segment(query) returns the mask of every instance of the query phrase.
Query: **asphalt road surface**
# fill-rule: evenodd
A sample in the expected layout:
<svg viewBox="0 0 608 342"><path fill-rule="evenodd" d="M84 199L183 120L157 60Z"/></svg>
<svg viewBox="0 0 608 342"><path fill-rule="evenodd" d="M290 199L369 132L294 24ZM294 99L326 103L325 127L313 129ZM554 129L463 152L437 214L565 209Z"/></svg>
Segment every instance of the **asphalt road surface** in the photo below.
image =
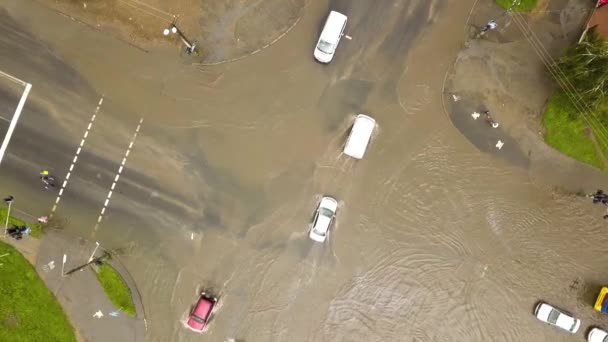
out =
<svg viewBox="0 0 608 342"><path fill-rule="evenodd" d="M602 278L603 224L586 201L541 191L529 179L525 166L509 163L473 146L452 126L441 104L442 82L465 37L467 17L474 1L419 0L405 1L320 1L308 4L294 29L271 47L238 62L212 66L196 65L173 49L145 53L100 32L81 25L29 1L8 0L0 14L1 45L0 69L34 85L0 172L0 190L15 195L15 207L38 216L57 206L55 214L67 220L66 230L99 242L107 249L119 248L142 293L148 321L147 341L223 341L229 338L245 341L559 341L582 340L538 323L530 312L541 298L576 313L586 324L598 321L590 305ZM311 53L329 9L341 11L349 17L346 34L331 65L315 63ZM356 162L340 153L353 118L357 113L368 113L379 123L365 158ZM219 307L204 337L183 328L183 321L201 289L212 289L220 298ZM307 237L308 225L319 198L328 193L340 201L337 219L326 244L315 243ZM37 176L43 167L67 183L58 203L59 189L44 191ZM16 97L0 83L2 115ZM3 131L9 123L0 121Z"/></svg>

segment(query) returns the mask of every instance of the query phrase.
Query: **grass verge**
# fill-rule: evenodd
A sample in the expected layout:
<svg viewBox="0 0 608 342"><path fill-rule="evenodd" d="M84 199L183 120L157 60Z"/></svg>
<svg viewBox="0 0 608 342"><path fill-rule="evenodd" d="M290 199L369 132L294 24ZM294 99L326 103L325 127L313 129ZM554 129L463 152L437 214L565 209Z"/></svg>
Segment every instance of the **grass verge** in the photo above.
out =
<svg viewBox="0 0 608 342"><path fill-rule="evenodd" d="M42 225L38 223L28 223L19 219L18 219L11 215L9 219L8 225L9 229L12 225L22 226L24 225L29 227L31 230L31 236L39 239L42 235ZM6 219L8 211L8 207L2 206L0 209L0 223L3 230L6 223Z"/></svg>
<svg viewBox="0 0 608 342"><path fill-rule="evenodd" d="M546 105L544 117L543 121L546 131L544 138L546 143L568 156L580 161L601 169L605 168L596 148L590 138L585 132L586 124L580 116L570 100L566 95L561 92L556 92L551 97Z"/></svg>
<svg viewBox="0 0 608 342"><path fill-rule="evenodd" d="M4 242L0 242L0 255L9 254L0 258L0 341L20 341L24 342L53 341L76 341L73 328L55 297L38 276L31 264L15 249Z"/></svg>
<svg viewBox="0 0 608 342"><path fill-rule="evenodd" d="M131 317L135 317L135 308L130 291L120 275L110 266L104 263L98 268L97 277L106 294L114 306L118 308L123 312Z"/></svg>
<svg viewBox="0 0 608 342"><path fill-rule="evenodd" d="M521 0L519 5L513 8L514 11L523 12L528 12L532 10L537 6L538 0ZM513 4L513 0L496 0L496 3L505 9L509 9L512 5Z"/></svg>

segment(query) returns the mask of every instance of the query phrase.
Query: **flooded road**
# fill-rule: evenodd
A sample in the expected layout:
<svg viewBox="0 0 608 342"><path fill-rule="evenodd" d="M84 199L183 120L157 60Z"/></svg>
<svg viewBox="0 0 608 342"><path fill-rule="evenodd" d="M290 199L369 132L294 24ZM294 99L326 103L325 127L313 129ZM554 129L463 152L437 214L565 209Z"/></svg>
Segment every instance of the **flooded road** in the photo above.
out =
<svg viewBox="0 0 608 342"><path fill-rule="evenodd" d="M78 24L57 21L58 32L48 32L42 37L108 101L74 181L73 192L67 192L58 213L71 219L67 229L89 239L93 236L108 249L120 248L122 257L137 282L146 308L148 341L312 341L582 341L582 335L572 337L537 322L531 313L536 302L543 299L582 318L584 332L591 323L608 325L592 309L595 293L607 278L602 273L605 233L600 210L582 198L550 190L555 185L532 181L527 164L513 164L469 143L452 124L441 102L444 77L462 45L472 1L423 0L402 2L335 1L308 4L297 26L273 46L239 62L209 67L190 64L165 51L150 56L98 37L96 33L75 33ZM311 52L329 8L339 10L350 16L346 32L353 40L343 40L331 65L315 64ZM358 162L340 153L354 115L367 112L379 123L365 158ZM219 308L204 337L185 329L182 322L203 287L220 295ZM329 239L322 245L307 237L310 219L322 194L336 197L341 205ZM116 195L98 231L93 228L108 188L140 116L146 118ZM10 12L35 33L43 25L24 20L36 15L33 9L14 5ZM99 43L76 49L66 35L91 34ZM85 123L99 97L87 93L83 101L94 104L81 114ZM54 199L46 196L20 206L30 210ZM6 184L12 170L3 177L2 188L18 192L19 186ZM103 51L113 51L102 59L96 58Z"/></svg>

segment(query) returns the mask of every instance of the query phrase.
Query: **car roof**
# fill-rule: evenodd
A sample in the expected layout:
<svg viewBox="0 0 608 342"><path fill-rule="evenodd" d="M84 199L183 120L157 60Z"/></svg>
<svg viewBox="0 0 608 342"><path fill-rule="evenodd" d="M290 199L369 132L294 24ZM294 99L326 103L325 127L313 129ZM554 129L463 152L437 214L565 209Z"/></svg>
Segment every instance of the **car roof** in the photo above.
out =
<svg viewBox="0 0 608 342"><path fill-rule="evenodd" d="M327 19L326 24L321 34L320 39L333 44L337 42L341 33L344 22L347 21L347 17L343 14L335 11L331 11Z"/></svg>
<svg viewBox="0 0 608 342"><path fill-rule="evenodd" d="M208 299L204 297L201 297L197 304L195 309L192 313L199 317L207 320L207 316L213 307L215 303Z"/></svg>
<svg viewBox="0 0 608 342"><path fill-rule="evenodd" d="M375 126L375 120L367 115L359 114L356 118L347 142L344 148L344 153L354 158L361 159L365 153Z"/></svg>
<svg viewBox="0 0 608 342"><path fill-rule="evenodd" d="M324 234L328 231L331 220L331 219L325 216L319 215L315 227L314 225L314 230L320 233Z"/></svg>

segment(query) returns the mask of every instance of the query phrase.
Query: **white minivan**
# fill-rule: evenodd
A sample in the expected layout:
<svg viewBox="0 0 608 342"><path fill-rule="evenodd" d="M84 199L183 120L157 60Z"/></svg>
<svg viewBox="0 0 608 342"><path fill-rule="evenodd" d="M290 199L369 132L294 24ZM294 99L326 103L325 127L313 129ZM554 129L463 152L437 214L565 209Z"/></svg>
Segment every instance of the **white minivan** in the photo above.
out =
<svg viewBox="0 0 608 342"><path fill-rule="evenodd" d="M329 63L332 59L339 42L343 34L347 21L347 16L335 11L331 11L326 21L314 51L314 56L320 63Z"/></svg>
<svg viewBox="0 0 608 342"><path fill-rule="evenodd" d="M375 126L375 120L369 116L360 113L356 118L344 148L343 152L352 157L358 159L362 159L369 143Z"/></svg>

